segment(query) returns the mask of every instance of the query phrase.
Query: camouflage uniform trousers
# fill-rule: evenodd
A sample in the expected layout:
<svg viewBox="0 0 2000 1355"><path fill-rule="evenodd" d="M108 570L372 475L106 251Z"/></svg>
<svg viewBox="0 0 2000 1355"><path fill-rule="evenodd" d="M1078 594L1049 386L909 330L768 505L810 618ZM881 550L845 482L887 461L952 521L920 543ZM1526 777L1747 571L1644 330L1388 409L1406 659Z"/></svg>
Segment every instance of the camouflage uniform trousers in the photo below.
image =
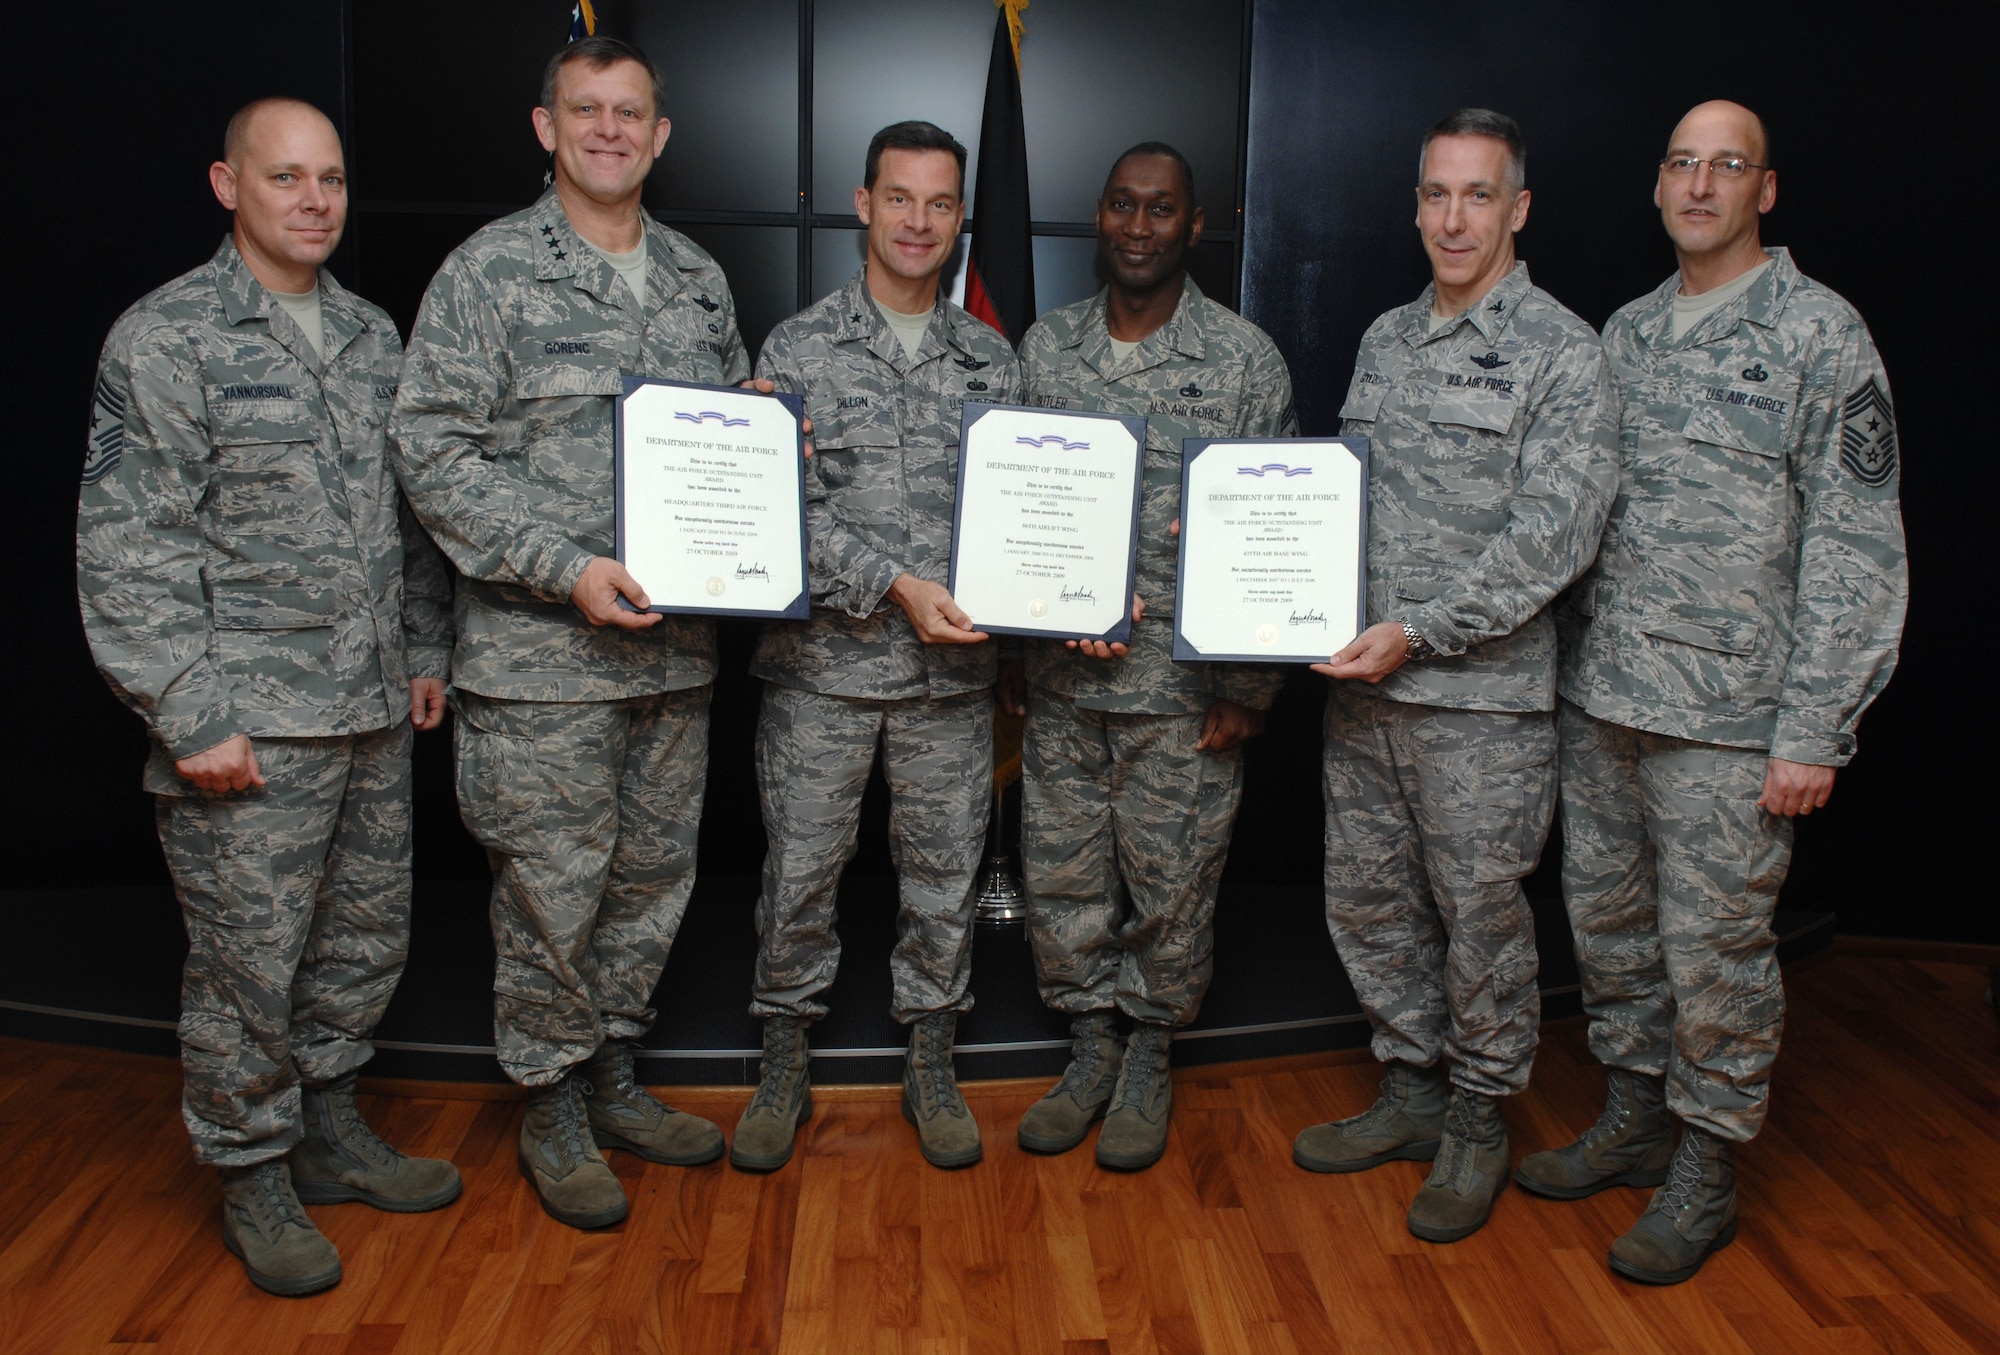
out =
<svg viewBox="0 0 2000 1355"><path fill-rule="evenodd" d="M1193 1021L1212 976L1214 903L1242 790L1242 751L1198 752L1205 714L1130 714L1081 709L1062 696L1031 692L1023 739L1023 857L1030 902L1028 923L1042 999L1051 1008L1073 1014L1117 1008L1136 1020L1177 1027Z"/></svg>
<svg viewBox="0 0 2000 1355"><path fill-rule="evenodd" d="M768 844L756 921L760 941L751 1010L757 1016L792 1015L815 1021L828 1012L819 996L833 983L841 953L835 928L837 887L842 870L855 853L862 796L879 746L891 796L890 845L899 883L898 939L890 957L893 1019L907 1025L926 1013L969 1010L973 885L984 842L992 775L993 710L990 690L946 697L872 701L766 685L756 743L757 773Z"/></svg>
<svg viewBox="0 0 2000 1355"><path fill-rule="evenodd" d="M283 1155L300 1139L300 1078L319 1083L343 1076L373 1057L368 1039L392 997L407 956L411 911L411 729L407 723L359 735L253 740L265 786L221 795L156 785L156 819L189 937L179 1028L184 1074L183 1114L198 1163L243 1167Z"/></svg>
<svg viewBox="0 0 2000 1355"><path fill-rule="evenodd" d="M1564 856L1562 885L1576 945L1591 1051L1604 1064L1668 1077L1667 1103L1672 1113L1725 1139L1745 1142L1756 1135L1765 1117L1770 1072L1779 1047L1784 1005L1773 924L1776 901L1792 855L1793 822L1757 807L1770 754L1656 734L1597 719L1565 701L1559 717Z"/></svg>
<svg viewBox="0 0 2000 1355"><path fill-rule="evenodd" d="M552 1085L609 1039L634 1039L648 1032L656 1014L650 1004L691 895L708 754L709 686L605 701L548 702L501 700L455 691L455 758L459 805L468 830L487 850L494 880L490 915L496 950L494 1016L499 1062L511 1080L529 1086Z"/></svg>
<svg viewBox="0 0 2000 1355"><path fill-rule="evenodd" d="M1516 1094L1527 1086L1539 1028L1538 962L1532 917L1521 882L1536 867L1556 801L1556 738L1552 713L1461 710L1390 701L1340 684L1331 691L1324 723L1325 885L1329 928L1342 961L1373 1028L1374 1057L1428 1067L1445 1057L1455 1084L1490 1097Z"/></svg>

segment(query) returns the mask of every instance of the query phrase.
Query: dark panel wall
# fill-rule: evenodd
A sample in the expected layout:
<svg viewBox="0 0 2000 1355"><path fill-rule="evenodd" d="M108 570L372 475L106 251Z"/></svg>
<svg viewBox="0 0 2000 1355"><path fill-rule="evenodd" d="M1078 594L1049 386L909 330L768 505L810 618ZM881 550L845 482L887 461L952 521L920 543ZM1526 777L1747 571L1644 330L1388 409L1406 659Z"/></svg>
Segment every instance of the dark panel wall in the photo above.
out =
<svg viewBox="0 0 2000 1355"><path fill-rule="evenodd" d="M1843 930L1896 935L1997 939L1984 854L1986 797L1959 787L1951 750L1992 742L1958 675L1989 670L1994 644L1984 617L1994 571L1987 553L1996 461L1980 449L1984 410L1971 404L1984 349L1954 312L1968 305L1966 244L1990 215L1994 191L1970 158L1962 120L1970 91L1988 78L1951 9L1766 5L1735 20L1663 7L1611 7L1547 0L1498 7L1451 0L1425 7L1331 6L1307 0L1256 0L1248 174L1245 312L1271 332L1292 362L1307 432L1333 432L1361 333L1377 313L1413 298L1429 277L1413 224L1415 157L1423 129L1456 106L1481 103L1514 114L1528 136L1532 214L1518 244L1538 283L1594 324L1660 282L1675 265L1650 196L1657 160L1679 115L1701 99L1730 96L1759 109L1771 123L1780 194L1764 238L1790 247L1801 267L1857 304L1886 357L1905 448L1903 498L1915 591L1901 665L1890 689L1863 723L1859 760L1839 777L1831 807L1803 822L1787 904L1838 911ZM1314 796L1311 748L1267 740L1262 794L1303 801Z"/></svg>

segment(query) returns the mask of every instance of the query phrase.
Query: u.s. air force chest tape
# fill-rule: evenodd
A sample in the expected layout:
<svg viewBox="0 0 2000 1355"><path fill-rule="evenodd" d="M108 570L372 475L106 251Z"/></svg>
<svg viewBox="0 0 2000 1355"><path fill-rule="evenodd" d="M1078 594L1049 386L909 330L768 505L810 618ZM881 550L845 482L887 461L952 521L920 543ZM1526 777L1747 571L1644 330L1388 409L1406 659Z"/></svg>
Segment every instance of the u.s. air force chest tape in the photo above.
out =
<svg viewBox="0 0 2000 1355"><path fill-rule="evenodd" d="M787 393L767 395L735 388L626 376L616 405L615 439L616 555L646 593L650 611L798 619L809 615L801 398Z"/></svg>
<svg viewBox="0 0 2000 1355"><path fill-rule="evenodd" d="M967 401L964 405L949 588L955 600L982 632L1126 642L1130 638L1146 424L1141 416L1072 412Z"/></svg>
<svg viewBox="0 0 2000 1355"><path fill-rule="evenodd" d="M1173 652L1175 660L1323 663L1365 627L1369 440L1360 436L1326 439L1187 439L1183 445L1180 537Z"/></svg>

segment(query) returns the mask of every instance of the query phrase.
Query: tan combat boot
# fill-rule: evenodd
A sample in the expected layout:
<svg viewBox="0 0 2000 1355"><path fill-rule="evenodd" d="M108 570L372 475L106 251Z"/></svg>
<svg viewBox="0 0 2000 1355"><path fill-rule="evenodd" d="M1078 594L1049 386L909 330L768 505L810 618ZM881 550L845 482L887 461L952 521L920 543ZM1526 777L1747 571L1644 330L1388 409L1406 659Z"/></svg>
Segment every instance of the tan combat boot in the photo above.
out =
<svg viewBox="0 0 2000 1355"><path fill-rule="evenodd" d="M1612 1067L1608 1070L1606 1106L1596 1123L1570 1145L1526 1156L1515 1173L1516 1182L1531 1193L1561 1200L1581 1199L1614 1185L1654 1188L1665 1182L1674 1147L1673 1121L1665 1109L1665 1078Z"/></svg>
<svg viewBox="0 0 2000 1355"><path fill-rule="evenodd" d="M581 1229L605 1227L623 1221L629 1209L622 1187L596 1148L583 1108L580 1085L575 1075L567 1075L552 1085L528 1088L528 1106L518 1144L518 1163L521 1173L534 1185L545 1212L562 1223Z"/></svg>
<svg viewBox="0 0 2000 1355"><path fill-rule="evenodd" d="M343 1277L338 1250L313 1224L296 1196L285 1160L274 1159L247 1167L222 1169L222 1230L226 1248L242 1262L250 1281L267 1292L282 1296L304 1296L332 1287Z"/></svg>
<svg viewBox="0 0 2000 1355"><path fill-rule="evenodd" d="M1666 1285L1682 1283L1698 1272L1710 1254L1730 1245L1737 1233L1737 1217L1733 1144L1693 1125L1685 1126L1669 1167L1669 1176L1631 1229L1614 1242L1608 1262L1617 1274L1645 1283Z"/></svg>
<svg viewBox="0 0 2000 1355"><path fill-rule="evenodd" d="M725 1144L719 1127L703 1118L668 1107L635 1083L633 1045L626 1040L608 1039L578 1071L583 1082L585 1111L596 1147L625 1150L653 1162L677 1166L698 1166L720 1158Z"/></svg>
<svg viewBox="0 0 2000 1355"><path fill-rule="evenodd" d="M462 1193L462 1178L451 1161L406 1156L377 1136L361 1117L355 1095L356 1074L351 1072L331 1082L302 1088L303 1137L288 1156L289 1173L298 1199L307 1205L359 1201L389 1212L426 1212L453 1202Z"/></svg>
<svg viewBox="0 0 2000 1355"><path fill-rule="evenodd" d="M1065 1152L1081 1143L1093 1122L1107 1112L1124 1056L1111 1013L1089 1012L1072 1018L1072 1058L1055 1086L1025 1113L1017 1131L1017 1142L1024 1150L1049 1154Z"/></svg>
<svg viewBox="0 0 2000 1355"><path fill-rule="evenodd" d="M1397 1060L1385 1065L1377 1101L1359 1115L1308 1127L1297 1135L1294 1146L1294 1163L1315 1172L1340 1173L1363 1171L1393 1160L1429 1161L1436 1157L1445 1119L1445 1082L1441 1067L1421 1068Z"/></svg>
<svg viewBox="0 0 2000 1355"><path fill-rule="evenodd" d="M1486 1224L1495 1200L1508 1181L1510 1161L1508 1137L1497 1098L1454 1086L1449 1095L1445 1122L1432 1172L1413 1200L1407 1220L1410 1233L1424 1240L1446 1244L1467 1237Z"/></svg>
<svg viewBox="0 0 2000 1355"><path fill-rule="evenodd" d="M1104 1125L1094 1153L1099 1166L1119 1170L1141 1170L1154 1164L1164 1154L1172 1105L1172 1087L1169 1066L1171 1027L1140 1021L1129 1038Z"/></svg>
<svg viewBox="0 0 2000 1355"><path fill-rule="evenodd" d="M918 1129L921 1155L934 1166L947 1169L968 1166L981 1161L982 1149L978 1127L957 1086L952 1061L956 1013L928 1013L914 1022L903 1081L902 1113Z"/></svg>
<svg viewBox="0 0 2000 1355"><path fill-rule="evenodd" d="M730 1161L737 1169L768 1172L783 1166L792 1157L797 1128L809 1120L813 1110L809 1082L809 1060L804 1023L795 1016L765 1017L759 1086L738 1122L730 1148Z"/></svg>

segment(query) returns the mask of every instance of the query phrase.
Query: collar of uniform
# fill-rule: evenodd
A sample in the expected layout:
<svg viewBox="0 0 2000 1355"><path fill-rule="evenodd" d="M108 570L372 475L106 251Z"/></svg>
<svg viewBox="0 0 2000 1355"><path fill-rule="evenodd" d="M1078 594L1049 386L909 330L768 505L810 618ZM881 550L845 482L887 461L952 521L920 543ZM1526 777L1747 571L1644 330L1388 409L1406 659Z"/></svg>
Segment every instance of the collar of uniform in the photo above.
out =
<svg viewBox="0 0 2000 1355"><path fill-rule="evenodd" d="M949 345L968 352L963 336L954 330L947 300L941 286L934 303L932 316L916 355L903 354L900 342L891 332L866 284L866 263L849 280L841 294L840 327L836 342L863 341L874 355L894 365L899 355L906 360L904 366L910 367L946 351ZM939 340L940 334L952 336L951 345Z"/></svg>
<svg viewBox="0 0 2000 1355"><path fill-rule="evenodd" d="M1772 246L1763 251L1774 263L1744 296L1720 308L1681 335L1681 344L1707 328L1719 316L1738 316L1767 329L1777 325L1790 295L1801 277L1786 248ZM1671 321L1673 302L1681 287L1681 272L1677 269L1645 300L1631 320L1633 332L1650 347L1657 348L1673 343Z"/></svg>
<svg viewBox="0 0 2000 1355"><path fill-rule="evenodd" d="M647 311L654 312L661 308L686 286L685 274L700 270L704 261L686 249L679 237L641 208L641 218L647 241Z"/></svg>
<svg viewBox="0 0 2000 1355"><path fill-rule="evenodd" d="M577 276L579 268L580 241L568 220L555 190L551 188L531 207L527 225L534 255L534 275L538 280L547 281ZM610 266L599 261L607 270Z"/></svg>
<svg viewBox="0 0 2000 1355"><path fill-rule="evenodd" d="M271 333L308 368L317 373L367 327L350 296L323 266L317 272L326 352L319 354L298 330L295 323L258 280L234 244L233 236L225 236L211 262L216 272L218 293L225 317L232 326L254 319L264 320Z"/></svg>
<svg viewBox="0 0 2000 1355"><path fill-rule="evenodd" d="M1442 340L1456 334L1462 324L1468 322L1489 342L1496 341L1520 303L1532 286L1526 263L1518 260L1513 268L1467 311L1434 332L1429 328L1437 290L1434 280L1405 311L1398 325L1399 336L1413 348L1435 339Z"/></svg>
<svg viewBox="0 0 2000 1355"><path fill-rule="evenodd" d="M1202 321L1207 302L1193 278L1183 271L1181 295L1170 319L1144 338L1130 356L1131 369L1122 376L1158 365L1169 351L1199 362L1205 358L1206 350ZM1062 347L1080 349L1079 356L1102 375L1113 358L1108 327L1108 286L1098 292L1082 324L1065 341Z"/></svg>

